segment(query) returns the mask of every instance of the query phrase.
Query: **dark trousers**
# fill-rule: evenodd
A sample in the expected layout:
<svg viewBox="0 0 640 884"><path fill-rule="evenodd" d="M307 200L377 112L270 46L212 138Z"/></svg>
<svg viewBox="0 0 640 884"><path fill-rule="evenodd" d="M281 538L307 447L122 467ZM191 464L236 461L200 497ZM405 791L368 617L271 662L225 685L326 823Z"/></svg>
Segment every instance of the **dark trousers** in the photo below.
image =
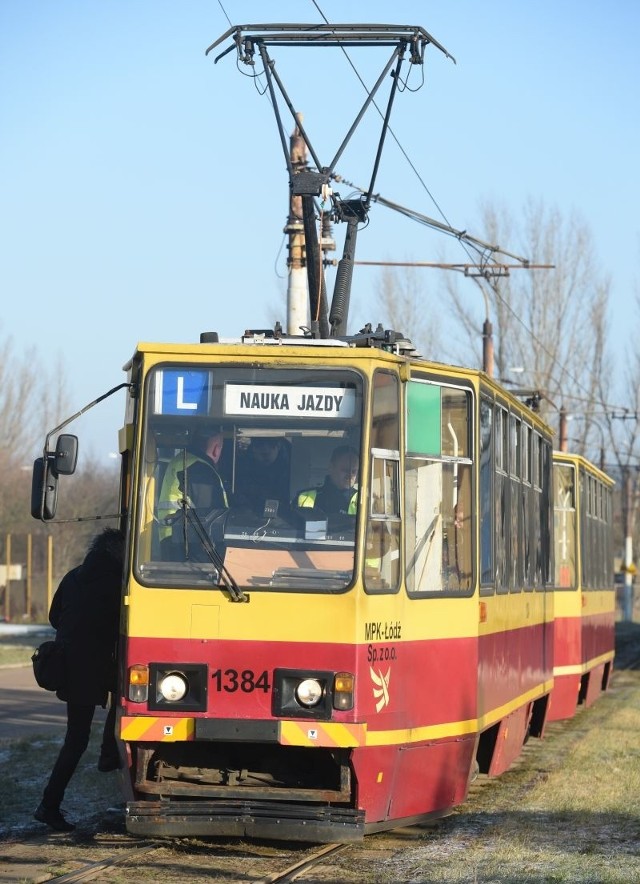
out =
<svg viewBox="0 0 640 884"><path fill-rule="evenodd" d="M43 793L42 803L48 809L59 809L66 789L89 742L95 706L67 702L67 728L64 742ZM101 749L101 755L113 756L117 754L114 730L115 720L115 706L112 701L109 707L104 727Z"/></svg>

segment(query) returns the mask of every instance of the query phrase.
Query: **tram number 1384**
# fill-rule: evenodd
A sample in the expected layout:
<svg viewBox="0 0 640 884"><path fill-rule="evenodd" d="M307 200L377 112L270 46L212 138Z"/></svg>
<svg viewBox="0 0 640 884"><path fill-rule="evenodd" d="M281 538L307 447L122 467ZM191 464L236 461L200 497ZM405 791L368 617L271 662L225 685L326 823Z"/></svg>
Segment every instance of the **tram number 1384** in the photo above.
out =
<svg viewBox="0 0 640 884"><path fill-rule="evenodd" d="M247 669L240 671L231 668L226 670L217 669L211 675L215 691L224 691L233 693L239 690L247 693L251 693L256 690L268 693L272 687L269 678L269 674L267 670L257 673L252 670Z"/></svg>

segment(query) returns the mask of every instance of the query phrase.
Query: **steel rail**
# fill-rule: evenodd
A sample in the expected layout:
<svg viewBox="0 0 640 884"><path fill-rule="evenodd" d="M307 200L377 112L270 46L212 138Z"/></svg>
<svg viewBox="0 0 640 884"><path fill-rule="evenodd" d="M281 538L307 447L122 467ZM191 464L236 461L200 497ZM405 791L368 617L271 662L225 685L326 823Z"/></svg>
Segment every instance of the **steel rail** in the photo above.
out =
<svg viewBox="0 0 640 884"><path fill-rule="evenodd" d="M137 847L126 850L115 856L89 864L83 868L54 878L46 879L50 882L55 882L55 884L74 884L78 882L90 881L96 878L106 870L111 868L166 845L154 841L143 847Z"/></svg>
<svg viewBox="0 0 640 884"><path fill-rule="evenodd" d="M312 856L297 862L283 871L274 873L253 883L254 884L286 884L293 881L301 875L321 864L327 857L332 856L346 849L353 845L347 844L329 844L312 854Z"/></svg>

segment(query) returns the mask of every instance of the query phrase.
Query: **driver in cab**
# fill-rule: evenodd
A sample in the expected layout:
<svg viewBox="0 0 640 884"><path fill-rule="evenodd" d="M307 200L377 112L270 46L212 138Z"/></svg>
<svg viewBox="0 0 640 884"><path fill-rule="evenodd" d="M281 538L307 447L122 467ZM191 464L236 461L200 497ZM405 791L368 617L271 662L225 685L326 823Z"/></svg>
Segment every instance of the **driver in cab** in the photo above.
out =
<svg viewBox="0 0 640 884"><path fill-rule="evenodd" d="M357 511L359 456L355 448L343 444L334 450L329 461L327 476L321 486L299 492L294 502L300 514L304 516L308 513L312 518L334 515L355 515Z"/></svg>

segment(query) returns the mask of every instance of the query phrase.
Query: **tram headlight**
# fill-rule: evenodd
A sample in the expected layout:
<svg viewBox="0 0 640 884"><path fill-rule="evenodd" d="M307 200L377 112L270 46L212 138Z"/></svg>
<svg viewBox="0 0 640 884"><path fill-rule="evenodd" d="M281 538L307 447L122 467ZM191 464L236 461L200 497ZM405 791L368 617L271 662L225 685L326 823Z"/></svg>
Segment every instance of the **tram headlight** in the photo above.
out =
<svg viewBox="0 0 640 884"><path fill-rule="evenodd" d="M129 667L128 688L128 698L133 702L146 702L148 698L149 676L149 669L147 665L137 664Z"/></svg>
<svg viewBox="0 0 640 884"><path fill-rule="evenodd" d="M306 719L320 721L329 721L335 709L352 708L345 706L337 706L334 695L336 671L310 669L295 669L275 668L273 672L272 713L276 718Z"/></svg>
<svg viewBox="0 0 640 884"><path fill-rule="evenodd" d="M177 702L183 699L188 691L188 683L185 677L179 673L171 672L159 680L157 686L159 695L168 702Z"/></svg>
<svg viewBox="0 0 640 884"><path fill-rule="evenodd" d="M181 712L206 712L207 706L208 664L188 663L175 660L171 662L152 662L149 667L149 693L148 710L160 712L171 710L172 713Z"/></svg>
<svg viewBox="0 0 640 884"><path fill-rule="evenodd" d="M295 695L298 702L303 706L309 708L316 706L322 698L324 693L322 684L318 680L311 678L307 678L300 682L295 689Z"/></svg>

